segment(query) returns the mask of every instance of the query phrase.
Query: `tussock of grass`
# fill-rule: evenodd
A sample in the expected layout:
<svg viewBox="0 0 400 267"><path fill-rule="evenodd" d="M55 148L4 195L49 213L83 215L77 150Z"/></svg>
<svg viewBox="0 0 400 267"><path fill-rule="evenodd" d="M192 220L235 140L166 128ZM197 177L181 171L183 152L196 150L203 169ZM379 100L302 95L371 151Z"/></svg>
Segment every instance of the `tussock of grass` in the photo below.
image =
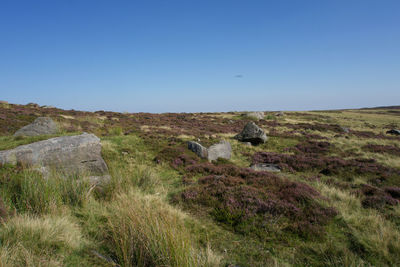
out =
<svg viewBox="0 0 400 267"><path fill-rule="evenodd" d="M400 255L400 232L398 228L389 221L385 220L379 212L371 209L366 210L362 208L360 201L356 196L352 195L345 191L332 187L330 187L322 183L318 183L317 186L320 191L332 201L334 205L339 211L343 219L351 230L354 237L357 241L359 247L362 247L364 254L368 261L374 264L384 263L390 266L400 265L400 258L397 256Z"/></svg>
<svg viewBox="0 0 400 267"><path fill-rule="evenodd" d="M35 214L42 214L56 211L59 207L64 205L71 206L82 206L86 200L90 187L89 183L74 177L66 177L55 173L45 180L38 172L29 170L23 170L18 167L4 166L0 169L0 191L3 199L6 204L13 209L15 209L19 212L29 212Z"/></svg>
<svg viewBox="0 0 400 267"><path fill-rule="evenodd" d="M111 196L114 192L126 192L133 188L136 188L148 193L152 193L159 192L163 191L163 187L159 175L151 167L143 165L137 165L136 167L130 170L118 169L113 169L112 174L112 178L110 182L105 188L107 196Z"/></svg>
<svg viewBox="0 0 400 267"><path fill-rule="evenodd" d="M220 258L209 248L198 248L190 233L185 226L185 215L169 205L156 196L144 195L136 191L131 191L119 195L111 202L105 205L102 209L99 220L105 222L105 226L101 228L101 239L106 240L105 246L115 261L123 266L214 266L218 266ZM97 209L101 208L97 205Z"/></svg>
<svg viewBox="0 0 400 267"><path fill-rule="evenodd" d="M65 215L62 217L46 216L42 217L34 217L26 215L22 215L14 217L0 227L0 260L1 266L64 266L65 259L71 254L77 252L82 249L86 242L81 233L80 228L69 216Z"/></svg>

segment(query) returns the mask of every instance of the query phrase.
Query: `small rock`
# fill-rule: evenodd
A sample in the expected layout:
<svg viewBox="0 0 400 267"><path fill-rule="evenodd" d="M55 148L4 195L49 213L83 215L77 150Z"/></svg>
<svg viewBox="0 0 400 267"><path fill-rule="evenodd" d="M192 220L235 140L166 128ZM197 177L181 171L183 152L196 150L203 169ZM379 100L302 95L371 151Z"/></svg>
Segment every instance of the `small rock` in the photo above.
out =
<svg viewBox="0 0 400 267"><path fill-rule="evenodd" d="M196 142L192 141L188 141L188 149L192 151L198 155L199 157L203 158L207 158L208 154L207 148L206 148L200 144Z"/></svg>
<svg viewBox="0 0 400 267"><path fill-rule="evenodd" d="M281 170L279 166L275 164L264 163L260 163L258 164L254 164L250 166L250 168L256 171L263 171L276 172L280 172Z"/></svg>
<svg viewBox="0 0 400 267"><path fill-rule="evenodd" d="M347 127L340 127L343 132L345 133L349 133L350 131L351 130Z"/></svg>
<svg viewBox="0 0 400 267"><path fill-rule="evenodd" d="M400 130L396 129L392 129L386 132L387 134L396 135L400 135Z"/></svg>
<svg viewBox="0 0 400 267"><path fill-rule="evenodd" d="M28 106L37 108L40 107L37 103L31 103L33 102L29 103L26 105Z"/></svg>
<svg viewBox="0 0 400 267"><path fill-rule="evenodd" d="M256 111L258 112L251 112L243 114L241 115L246 117L247 117L247 118L259 120L264 119L264 115L265 116L264 112Z"/></svg>
<svg viewBox="0 0 400 267"><path fill-rule="evenodd" d="M248 146L252 146L251 142L243 142L244 145Z"/></svg>
<svg viewBox="0 0 400 267"><path fill-rule="evenodd" d="M280 116L284 116L284 112L280 111L276 113L275 116L280 117Z"/></svg>
<svg viewBox="0 0 400 267"><path fill-rule="evenodd" d="M224 140L217 144L215 144L213 145L208 148L208 155L207 157L209 161L217 160L219 158L230 159L232 150L230 143Z"/></svg>
<svg viewBox="0 0 400 267"><path fill-rule="evenodd" d="M257 145L261 143L265 143L267 141L267 137L264 131L253 122L248 122L242 131L242 132L235 136L234 138L242 142L249 142L253 145Z"/></svg>
<svg viewBox="0 0 400 267"><path fill-rule="evenodd" d="M59 130L57 125L51 118L47 117L38 117L34 122L19 129L14 135L15 136L35 136L49 134L54 134L58 133Z"/></svg>

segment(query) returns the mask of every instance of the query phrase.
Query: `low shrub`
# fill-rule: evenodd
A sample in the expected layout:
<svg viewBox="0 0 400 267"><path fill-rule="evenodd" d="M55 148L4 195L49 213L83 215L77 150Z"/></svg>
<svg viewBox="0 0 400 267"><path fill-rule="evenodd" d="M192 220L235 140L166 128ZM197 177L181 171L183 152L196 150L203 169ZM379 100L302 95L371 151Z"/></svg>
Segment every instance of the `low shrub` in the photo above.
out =
<svg viewBox="0 0 400 267"><path fill-rule="evenodd" d="M318 171L325 175L332 175L343 174L344 177L355 174L360 175L365 175L378 176L384 179L387 178L400 177L400 170L398 169L384 166L378 163L373 159L350 159L346 160L338 157L320 156L317 157L311 154L295 154L293 155L268 152L257 152L252 157L253 164L258 163L271 163L279 165L281 169L293 172L298 171Z"/></svg>
<svg viewBox="0 0 400 267"><path fill-rule="evenodd" d="M396 195L400 192L400 189L396 187L387 187L383 189L375 187L370 185L365 184L361 186L360 192L366 197L362 201L362 206L365 208L372 208L376 209L381 210L387 206L393 206L398 204L400 200L396 200L392 195L392 194L397 197L400 197L400 194Z"/></svg>
<svg viewBox="0 0 400 267"><path fill-rule="evenodd" d="M398 156L400 156L400 148L396 146L386 145L382 145L368 144L362 147L363 150L375 153L384 153L393 155Z"/></svg>
<svg viewBox="0 0 400 267"><path fill-rule="evenodd" d="M302 153L314 155L321 154L327 154L333 146L331 143L324 141L307 141L300 143L290 149L290 150L296 152L294 153L300 154Z"/></svg>

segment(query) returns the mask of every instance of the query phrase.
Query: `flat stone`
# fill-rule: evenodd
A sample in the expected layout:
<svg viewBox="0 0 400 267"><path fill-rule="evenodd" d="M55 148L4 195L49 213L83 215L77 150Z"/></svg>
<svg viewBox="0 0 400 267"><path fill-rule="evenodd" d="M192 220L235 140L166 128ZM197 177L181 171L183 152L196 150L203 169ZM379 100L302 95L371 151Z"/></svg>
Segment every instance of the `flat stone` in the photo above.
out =
<svg viewBox="0 0 400 267"><path fill-rule="evenodd" d="M264 163L260 163L258 164L254 164L250 166L250 168L256 171L261 171L276 172L280 172L281 170L279 166L275 164Z"/></svg>

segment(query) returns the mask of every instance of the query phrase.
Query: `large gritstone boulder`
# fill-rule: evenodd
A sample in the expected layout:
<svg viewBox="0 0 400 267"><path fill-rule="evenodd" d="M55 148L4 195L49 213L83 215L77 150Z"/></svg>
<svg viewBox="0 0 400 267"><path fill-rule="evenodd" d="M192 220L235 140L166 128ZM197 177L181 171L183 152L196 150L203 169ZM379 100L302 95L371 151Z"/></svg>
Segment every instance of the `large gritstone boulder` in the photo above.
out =
<svg viewBox="0 0 400 267"><path fill-rule="evenodd" d="M19 129L14 135L15 136L31 136L46 135L55 134L59 131L58 127L54 121L50 118L46 117L38 117L34 122Z"/></svg>
<svg viewBox="0 0 400 267"><path fill-rule="evenodd" d="M242 132L235 136L234 138L242 142L249 142L253 145L257 145L261 143L265 143L267 141L267 137L264 131L260 128L253 122L250 122L246 124L246 125L242 131Z"/></svg>
<svg viewBox="0 0 400 267"><path fill-rule="evenodd" d="M206 158L210 161L216 160L219 158L230 159L231 155L231 151L232 151L230 143L224 140L219 143L213 145L208 148L208 149L197 142L191 141L188 142L188 149L192 151L202 158Z"/></svg>
<svg viewBox="0 0 400 267"><path fill-rule="evenodd" d="M219 158L228 159L228 161L231 157L231 155L232 149L230 143L224 140L219 143L213 145L208 148L208 160L211 161L216 160Z"/></svg>
<svg viewBox="0 0 400 267"><path fill-rule="evenodd" d="M100 139L94 135L83 133L85 134L74 136L66 136L58 137L26 145L23 145L11 150L0 151L0 165L9 164L15 165L17 164L28 167L32 167L41 171L46 176L53 170L60 172L66 175L81 175L89 178L95 182L109 178L107 166L101 155L101 146Z"/></svg>

